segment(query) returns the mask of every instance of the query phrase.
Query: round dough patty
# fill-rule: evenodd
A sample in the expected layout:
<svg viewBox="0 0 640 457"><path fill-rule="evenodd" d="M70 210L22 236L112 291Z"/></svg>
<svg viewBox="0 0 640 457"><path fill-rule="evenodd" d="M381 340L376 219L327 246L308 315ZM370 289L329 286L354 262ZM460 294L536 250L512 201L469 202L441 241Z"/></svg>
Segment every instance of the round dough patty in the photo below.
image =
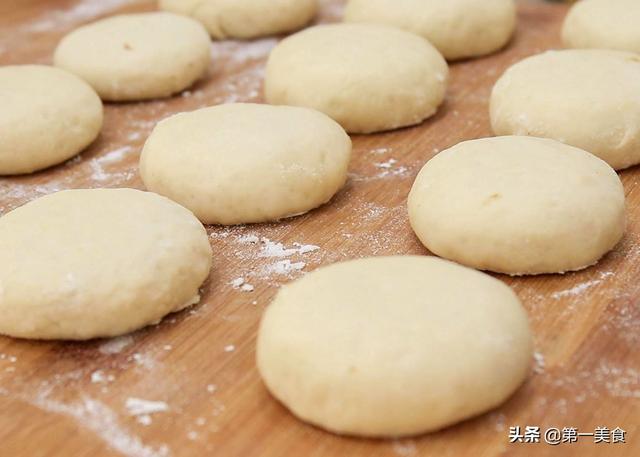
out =
<svg viewBox="0 0 640 457"><path fill-rule="evenodd" d="M356 24L332 24L313 27L284 39L272 52L268 60L265 81L265 96L268 103L310 107L325 113L340 123L347 131L355 133L368 133L414 125L431 116L444 99L448 76L447 64L435 48L419 36L388 26Z"/></svg>
<svg viewBox="0 0 640 457"><path fill-rule="evenodd" d="M257 339L257 363L260 374L272 394L301 419L337 433L367 436L393 436L412 435L439 429L492 409L507 399L527 376L532 350L531 338L526 315L517 297L506 285L487 275L434 257L418 256L368 258L336 264L311 272L296 282L283 286L264 314Z"/></svg>
<svg viewBox="0 0 640 457"><path fill-rule="evenodd" d="M273 221L303 213L326 203L345 184L351 152L351 141L340 126L322 113L304 108L250 104L227 104L175 115L159 123L148 139L143 149L140 165L141 176L148 189L167 196L189 208L204 222L210 224L234 224Z"/></svg>
<svg viewBox="0 0 640 457"><path fill-rule="evenodd" d="M563 26L562 35L564 46L572 48L598 48L615 49L640 53L640 2L636 0L582 0L572 7L567 16Z"/></svg>
<svg viewBox="0 0 640 457"><path fill-rule="evenodd" d="M463 142L440 153L426 164L420 172L409 195L408 206L411 225L423 244L433 253L472 267L515 275L527 274L556 273L582 269L595 263L621 240L625 226L625 199L621 182L614 170L597 157L582 150L552 140L530 137L498 137Z"/></svg>
<svg viewBox="0 0 640 457"><path fill-rule="evenodd" d="M101 129L103 121L103 111L100 99L93 89L86 83L74 75L53 67L37 65L0 66L0 175L29 173L58 164L74 156L95 140Z"/></svg>
<svg viewBox="0 0 640 457"><path fill-rule="evenodd" d="M169 96L190 86L205 74L210 61L210 43L208 34L200 23L190 18L170 13L154 12L114 16L80 27L64 37L59 44L54 55L55 65L76 74L92 85L104 100L115 101L125 101L149 99Z"/></svg>
<svg viewBox="0 0 640 457"><path fill-rule="evenodd" d="M479 56L491 53L503 47L509 40L513 33L516 23L516 10L513 0L349 0L345 12L345 21L358 22L379 23L399 27L422 36L430 41L443 55L447 60L451 60Z"/></svg>
<svg viewBox="0 0 640 457"><path fill-rule="evenodd" d="M603 159L616 169L623 169L640 162L640 76L640 57L631 53L597 50L566 50L546 52L526 59L510 67L494 86L490 104L492 127L496 135L527 135L552 138L588 151Z"/></svg>
<svg viewBox="0 0 640 457"><path fill-rule="evenodd" d="M131 189L94 189L63 191L40 198L8 213L0 218L0 333L21 338L79 340L120 335L159 321L165 315L198 302L198 288L207 277L211 266L211 250L206 232L199 222L189 211L161 196Z"/></svg>
<svg viewBox="0 0 640 457"><path fill-rule="evenodd" d="M218 39L233 38L247 39L282 33L300 28L310 21L317 12L317 0L160 0L159 5L161 9L190 16L204 24L211 37Z"/></svg>

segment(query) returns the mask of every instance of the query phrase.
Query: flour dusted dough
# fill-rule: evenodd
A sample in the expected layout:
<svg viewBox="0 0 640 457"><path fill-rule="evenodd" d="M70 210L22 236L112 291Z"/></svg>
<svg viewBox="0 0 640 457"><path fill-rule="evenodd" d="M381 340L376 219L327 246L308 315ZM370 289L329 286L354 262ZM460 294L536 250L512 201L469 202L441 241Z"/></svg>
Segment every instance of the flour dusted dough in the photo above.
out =
<svg viewBox="0 0 640 457"><path fill-rule="evenodd" d="M601 160L585 151L552 140L530 137L498 137L463 142L440 153L426 164L419 174L410 193L408 204L411 225L424 245L435 254L476 268L511 274L534 274L563 272L582 269L595 263L621 240L625 226L625 205L623 188L614 170Z"/></svg>
<svg viewBox="0 0 640 457"><path fill-rule="evenodd" d="M349 0L345 12L345 21L356 22L381 23L399 27L420 35L427 39L449 60L485 55L502 48L509 40L513 33L516 23L516 10L513 0Z"/></svg>
<svg viewBox="0 0 640 457"><path fill-rule="evenodd" d="M524 380L528 372L532 349L531 338L526 315L516 295L503 283L487 275L434 257L418 256L368 258L340 263L319 269L282 288L267 309L260 326L257 344L258 370L272 394L301 419L337 433L367 436L394 436L411 435L436 430L492 409L507 399Z"/></svg>
<svg viewBox="0 0 640 457"><path fill-rule="evenodd" d="M572 7L565 20L562 32L562 36L565 46L572 48L603 48L623 50L640 53L640 2L636 0L582 0Z"/></svg>
<svg viewBox="0 0 640 457"><path fill-rule="evenodd" d="M211 224L234 224L273 221L306 212L327 202L345 184L351 151L351 141L342 128L335 122L323 114L311 109L251 104L228 104L175 115L159 123L153 131L143 149L140 165L141 176L148 189L167 196L192 210L203 222Z"/></svg>
<svg viewBox="0 0 640 457"><path fill-rule="evenodd" d="M8 213L0 218L0 333L16 337L39 339L66 339L79 340L120 335L156 322L165 315L199 301L198 288L208 275L211 264L211 250L205 229L189 211L161 196L130 189L95 189L63 191L40 198Z"/></svg>
<svg viewBox="0 0 640 457"><path fill-rule="evenodd" d="M317 12L317 0L160 0L159 5L161 9L190 16L203 23L212 37L217 39L234 38L246 39L282 33L300 28L310 21Z"/></svg>
<svg viewBox="0 0 640 457"><path fill-rule="evenodd" d="M92 142L99 134L103 121L102 105L100 99L90 86L74 75L53 67L37 65L0 66L0 175L30 173L62 162L77 154Z"/></svg>
<svg viewBox="0 0 640 457"><path fill-rule="evenodd" d="M448 69L445 61L435 48L419 36L388 26L356 24L333 24L313 27L284 39L272 52L266 66L265 95L268 103L306 106L324 112L337 121L349 132L364 133L393 129L419 123L434 114L444 98L448 75Z"/></svg>
<svg viewBox="0 0 640 457"><path fill-rule="evenodd" d="M140 100L169 96L190 86L204 75L210 61L210 42L207 32L200 23L190 18L170 13L155 12L114 16L80 27L63 38L56 49L54 59L55 65L76 74L91 84L104 100L115 101Z"/></svg>
<svg viewBox="0 0 640 457"><path fill-rule="evenodd" d="M618 170L640 163L640 56L624 52L597 50L565 50L546 52L526 59L509 68L497 82L492 92L490 105L492 126L496 135L527 135L552 138L586 150L598 156Z"/></svg>

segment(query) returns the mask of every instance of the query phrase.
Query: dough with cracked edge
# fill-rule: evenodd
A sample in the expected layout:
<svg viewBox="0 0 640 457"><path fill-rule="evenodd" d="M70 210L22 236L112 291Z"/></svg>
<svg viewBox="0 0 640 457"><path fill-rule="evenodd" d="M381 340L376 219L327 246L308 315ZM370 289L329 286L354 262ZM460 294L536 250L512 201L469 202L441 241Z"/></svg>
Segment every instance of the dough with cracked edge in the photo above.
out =
<svg viewBox="0 0 640 457"><path fill-rule="evenodd" d="M0 217L0 333L20 338L80 340L120 335L157 322L164 316L199 301L199 287L208 276L211 265L211 250L205 229L188 210L156 194L130 189L87 189L62 191L42 197Z"/></svg>
<svg viewBox="0 0 640 457"><path fill-rule="evenodd" d="M187 15L203 23L211 36L216 39L236 38L247 39L287 32L301 28L314 17L318 9L317 0L160 0L159 5L161 9L175 13Z"/></svg>
<svg viewBox="0 0 640 457"><path fill-rule="evenodd" d="M491 96L490 104L491 124L496 135L527 135L552 138L591 152L604 160L617 170L640 163L640 56L625 52L598 50L565 50L547 52L530 57L510 67L495 84Z"/></svg>
<svg viewBox="0 0 640 457"><path fill-rule="evenodd" d="M152 12L112 16L80 27L64 37L55 50L54 61L55 65L71 72L84 79L96 90L103 100L114 101L131 101L166 97L186 89L205 75L210 61L210 40L206 30L198 21L181 15L163 12Z"/></svg>
<svg viewBox="0 0 640 457"><path fill-rule="evenodd" d="M444 59L428 41L414 34L387 26L363 24L333 24L313 27L286 38L271 52L267 64L265 82L265 98L270 104L304 106L322 111L340 123L349 133L368 133L398 128L416 124L433 115L444 99L448 76L448 68Z"/></svg>
<svg viewBox="0 0 640 457"><path fill-rule="evenodd" d="M532 342L526 314L516 296L509 287L488 275L435 257L419 256L396 256L359 259L323 267L282 288L263 316L257 340L257 363L260 374L272 394L301 419L336 433L374 437L404 436L437 430L487 411L504 402L518 387L528 374L532 352Z"/></svg>
<svg viewBox="0 0 640 457"><path fill-rule="evenodd" d="M0 66L0 175L22 174L34 172L60 163L76 155L96 139L100 132L103 122L103 108L99 97L89 85L74 75L57 68L39 65Z"/></svg>
<svg viewBox="0 0 640 457"><path fill-rule="evenodd" d="M380 23L398 27L420 35L429 40L443 55L448 60L452 60L479 56L489 54L505 46L513 34L516 24L516 8L513 0L349 0L345 10L345 22L356 22Z"/></svg>
<svg viewBox="0 0 640 457"><path fill-rule="evenodd" d="M351 140L338 124L322 113L305 108L251 104L227 104L175 115L158 123L144 146L140 163L140 173L148 189L166 196L189 208L205 223L227 225L273 221L301 214L328 202L345 183L351 152Z"/></svg>
<svg viewBox="0 0 640 457"><path fill-rule="evenodd" d="M428 162L418 174L408 199L408 206L411 225L423 244L432 252L440 256L475 268L516 275L526 274L559 273L582 269L594 264L617 244L623 235L625 227L625 197L621 182L614 170L603 161L585 151L552 140L532 137L512 136L466 141L440 153Z"/></svg>
<svg viewBox="0 0 640 457"><path fill-rule="evenodd" d="M614 49L640 53L640 2L636 0L582 0L575 4L571 9L565 19L562 31L562 38L565 46L571 48L591 48Z"/></svg>

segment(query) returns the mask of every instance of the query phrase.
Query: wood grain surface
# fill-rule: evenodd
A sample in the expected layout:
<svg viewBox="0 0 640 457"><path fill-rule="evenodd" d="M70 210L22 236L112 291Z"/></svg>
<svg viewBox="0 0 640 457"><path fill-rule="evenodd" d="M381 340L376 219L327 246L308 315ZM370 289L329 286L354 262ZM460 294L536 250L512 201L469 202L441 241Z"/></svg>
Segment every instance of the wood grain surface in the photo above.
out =
<svg viewBox="0 0 640 457"><path fill-rule="evenodd" d="M534 2L520 2L517 36L506 50L486 58L452 64L447 101L434 118L419 126L383 134L354 137L354 154L348 185L329 204L306 215L277 224L231 227L207 227L214 251L214 269L205 286L201 305L166 318L161 324L116 340L79 343L22 341L0 336L0 456L112 456L150 457L173 456L378 456L640 456L640 307L640 168L621 172L628 200L629 231L618 247L595 267L579 273L521 278L498 277L516 290L530 315L537 350L528 382L506 403L495 411L437 433L404 440L366 440L338 437L299 422L267 393L254 366L255 340L259 318L280 285L320 266L344 259L384 254L428 254L411 232L406 213L406 196L417 172L430 157L461 140L489 136L488 99L492 84L510 64L539 51L560 46L559 28L567 6ZM277 40L270 38L248 42L225 41L212 44L212 63L208 78L177 97L152 102L105 105L105 128L96 143L68 163L29 176L0 178L0 214L33 199L61 189L96 187L143 187L137 171L139 152L155 122L173 113L221 103L260 100L265 59ZM51 63L52 51L62 35L82 23L117 12L153 10L153 2L145 0L0 0L0 64ZM627 444L594 444L590 437L581 437L577 444L509 444L508 428L513 426L574 427L592 433L597 425L627 430ZM162 402L166 410L140 416L126 406L134 398ZM341 1L324 0L319 21L339 20ZM250 292L236 289L229 283L240 276L255 289ZM298 246L312 244L320 249L304 253Z"/></svg>

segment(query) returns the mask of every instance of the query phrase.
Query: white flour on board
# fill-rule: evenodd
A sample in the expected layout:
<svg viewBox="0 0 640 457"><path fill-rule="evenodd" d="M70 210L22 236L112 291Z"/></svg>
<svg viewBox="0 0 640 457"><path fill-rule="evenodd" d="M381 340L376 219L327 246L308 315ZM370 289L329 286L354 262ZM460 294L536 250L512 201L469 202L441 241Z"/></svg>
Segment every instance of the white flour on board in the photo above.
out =
<svg viewBox="0 0 640 457"><path fill-rule="evenodd" d="M115 376L110 374L108 376L103 370L99 369L92 372L90 378L91 382L95 384L112 382L115 380Z"/></svg>
<svg viewBox="0 0 640 457"><path fill-rule="evenodd" d="M154 447L144 444L141 439L128 431L119 422L117 414L100 401L84 396L78 402L66 403L49 398L49 392L45 390L32 398L26 397L24 400L48 412L66 415L74 419L79 426L90 430L112 448L128 457L169 457L171 453L169 448L165 445Z"/></svg>
<svg viewBox="0 0 640 457"><path fill-rule="evenodd" d="M258 256L261 257L288 257L297 254L304 254L315 251L320 249L319 246L308 244L304 245L299 243L293 243L293 247L287 248L281 243L272 241L267 238L261 238L262 248Z"/></svg>
<svg viewBox="0 0 640 457"><path fill-rule="evenodd" d="M254 290L254 286L253 285L246 282L244 278L240 277L233 280L229 283L234 289L238 289L246 292L250 292Z"/></svg>
<svg viewBox="0 0 640 457"><path fill-rule="evenodd" d="M62 9L47 10L46 15L29 23L26 28L30 31L39 33L54 30L64 29L76 24L79 24L87 20L92 19L117 9L122 6L132 4L131 0L85 0L74 5L68 8Z"/></svg>
<svg viewBox="0 0 640 457"><path fill-rule="evenodd" d="M129 415L135 416L140 415L148 415L168 411L169 407L166 402L158 401L154 401L146 400L134 397L128 397L125 402L125 406Z"/></svg>
<svg viewBox="0 0 640 457"><path fill-rule="evenodd" d="M551 298L558 299L563 297L572 296L578 296L583 292L603 282L607 278L615 274L612 272L603 272L599 274L599 278L581 283L573 287L568 289L555 292L551 294Z"/></svg>
<svg viewBox="0 0 640 457"><path fill-rule="evenodd" d="M535 362L534 368L534 372L539 373L540 373L544 372L545 366L545 359L543 354L537 351L533 353L534 362Z"/></svg>
<svg viewBox="0 0 640 457"><path fill-rule="evenodd" d="M395 454L399 456L406 457L417 455L417 448L414 440L400 440L396 439L392 441L392 448Z"/></svg>
<svg viewBox="0 0 640 457"><path fill-rule="evenodd" d="M238 41L230 40L213 42L211 52L214 61L225 59L233 65L241 65L251 61L262 59L266 58L279 41L273 37L249 41Z"/></svg>
<svg viewBox="0 0 640 457"><path fill-rule="evenodd" d="M106 153L106 154L96 158L95 161L101 164L108 164L117 163L126 157L129 153L133 151L133 147L126 145Z"/></svg>
<svg viewBox="0 0 640 457"><path fill-rule="evenodd" d="M250 269L242 271L242 276L235 277L228 282L233 288L247 292L255 290L255 284L252 280L249 284L248 278L255 278L268 281L271 279L284 277L291 278L306 267L307 263L305 259L312 255L315 260L321 253L320 247L314 244L295 242L288 245L282 242L272 240L268 237L244 232L242 227L227 227L219 230L215 228L210 236L214 239L223 239L228 244L237 245L238 249L234 252L237 258L245 261L256 260L268 261L267 265L262 263Z"/></svg>
<svg viewBox="0 0 640 457"><path fill-rule="evenodd" d="M126 335L114 338L113 338L101 344L98 349L100 353L107 355L111 355L120 353L129 346L134 343L134 338L130 335Z"/></svg>

